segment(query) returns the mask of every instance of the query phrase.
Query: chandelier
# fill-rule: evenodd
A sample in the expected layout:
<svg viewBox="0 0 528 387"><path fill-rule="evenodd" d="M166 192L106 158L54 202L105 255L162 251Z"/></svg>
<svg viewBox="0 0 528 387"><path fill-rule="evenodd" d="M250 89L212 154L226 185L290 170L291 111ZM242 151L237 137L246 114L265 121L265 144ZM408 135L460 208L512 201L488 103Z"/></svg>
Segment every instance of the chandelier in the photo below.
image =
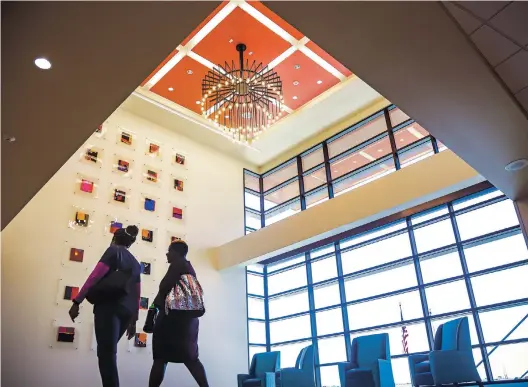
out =
<svg viewBox="0 0 528 387"><path fill-rule="evenodd" d="M248 60L244 61L245 44L240 43L235 47L239 54L239 67L237 68L233 60L230 64L225 62L224 66L218 65L208 72L202 82L202 94L201 107L202 115L235 141L250 143L282 116L284 109L284 104L282 92L282 83L278 74L261 63L254 61L250 66Z"/></svg>

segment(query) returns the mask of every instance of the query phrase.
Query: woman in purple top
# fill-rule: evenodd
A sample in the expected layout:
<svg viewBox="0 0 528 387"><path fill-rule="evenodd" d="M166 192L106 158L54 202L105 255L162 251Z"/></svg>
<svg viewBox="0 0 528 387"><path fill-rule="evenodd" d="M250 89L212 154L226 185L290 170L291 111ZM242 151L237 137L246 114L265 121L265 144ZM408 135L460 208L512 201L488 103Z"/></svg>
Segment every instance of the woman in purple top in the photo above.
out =
<svg viewBox="0 0 528 387"><path fill-rule="evenodd" d="M138 317L141 287L140 281L141 271L140 264L128 249L135 241L139 230L136 226L129 226L125 229L119 229L114 234L111 244L105 252L75 299L69 313L73 321L79 314L79 306L84 300L89 291L103 278L114 270L123 270L131 273L130 282L125 296L119 299L112 299L94 305L94 323L97 346L97 353L100 373L103 387L119 387L119 381L116 358L118 342L126 330L129 341L135 336Z"/></svg>
<svg viewBox="0 0 528 387"><path fill-rule="evenodd" d="M182 240L171 243L166 256L170 265L166 274L160 283L158 293L151 308L155 308L158 312L154 324L154 314L149 313L144 329L147 333L153 331L153 365L150 374L149 387L159 387L163 381L167 363L183 363L188 369L200 387L209 387L204 367L199 358L198 344L199 322L198 318L181 315L165 314L165 301L167 296L179 281L182 275L191 274L196 277L195 269L186 258L189 246Z"/></svg>

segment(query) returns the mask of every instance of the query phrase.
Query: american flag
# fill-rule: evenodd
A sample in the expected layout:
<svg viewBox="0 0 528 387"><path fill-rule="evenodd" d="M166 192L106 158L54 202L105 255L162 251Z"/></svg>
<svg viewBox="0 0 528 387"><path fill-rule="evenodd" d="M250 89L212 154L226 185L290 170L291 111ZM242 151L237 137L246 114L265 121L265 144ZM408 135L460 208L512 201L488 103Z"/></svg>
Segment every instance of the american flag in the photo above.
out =
<svg viewBox="0 0 528 387"><path fill-rule="evenodd" d="M409 352L408 344L407 340L408 336L408 333L406 325L402 325L402 344L404 353L408 354ZM400 309L400 314L402 323L404 320L402 311L401 302L399 305Z"/></svg>

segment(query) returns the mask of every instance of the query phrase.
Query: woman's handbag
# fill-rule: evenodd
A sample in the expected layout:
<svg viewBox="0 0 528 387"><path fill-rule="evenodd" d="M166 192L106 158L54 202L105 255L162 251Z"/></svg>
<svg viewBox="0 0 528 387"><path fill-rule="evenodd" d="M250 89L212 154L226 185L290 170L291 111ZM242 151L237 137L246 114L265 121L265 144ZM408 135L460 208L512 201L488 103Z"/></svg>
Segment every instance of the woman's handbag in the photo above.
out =
<svg viewBox="0 0 528 387"><path fill-rule="evenodd" d="M86 298L91 304L97 304L105 302L116 301L129 294L129 285L132 274L132 270L122 270L122 254L120 250L117 251L117 266L116 270L109 273L93 286L89 291Z"/></svg>
<svg viewBox="0 0 528 387"><path fill-rule="evenodd" d="M157 318L158 310L154 305L153 306L152 304L147 313L147 315L143 329L144 333L153 333L154 328L156 319Z"/></svg>
<svg viewBox="0 0 528 387"><path fill-rule="evenodd" d="M171 313L184 315L188 317L200 317L205 314L205 310L203 292L202 288L196 277L190 274L182 274L179 281L172 289L165 299L165 312L167 315Z"/></svg>

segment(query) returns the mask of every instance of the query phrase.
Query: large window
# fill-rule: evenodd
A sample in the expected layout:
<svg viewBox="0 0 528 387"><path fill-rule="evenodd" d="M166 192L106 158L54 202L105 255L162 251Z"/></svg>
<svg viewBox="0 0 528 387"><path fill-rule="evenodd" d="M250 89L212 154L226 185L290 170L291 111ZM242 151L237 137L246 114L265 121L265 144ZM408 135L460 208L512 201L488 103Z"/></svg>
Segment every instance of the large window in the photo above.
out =
<svg viewBox="0 0 528 387"><path fill-rule="evenodd" d="M348 359L351 342L355 337L380 332L388 332L396 386L411 386L407 358L409 354L431 351L435 330L446 321L463 316L468 316L474 357L477 368L484 380L528 378L528 249L512 202L493 187L482 191L324 246L283 260L250 266L247 271L249 336L249 355L266 350L281 350L282 367L293 366L300 349L311 344L316 349L317 381L321 387L339 386L337 364ZM402 326L408 330L407 353L402 344ZM312 166L319 156L313 155L304 162ZM339 144L354 141L352 136ZM376 130L377 124L367 130ZM400 112L393 116L402 118Z"/></svg>
<svg viewBox="0 0 528 387"><path fill-rule="evenodd" d="M246 234L250 233L354 189L369 182L412 164L441 151L446 148L417 123L395 106L389 106L286 162L261 175L246 170L244 176L246 228Z"/></svg>

